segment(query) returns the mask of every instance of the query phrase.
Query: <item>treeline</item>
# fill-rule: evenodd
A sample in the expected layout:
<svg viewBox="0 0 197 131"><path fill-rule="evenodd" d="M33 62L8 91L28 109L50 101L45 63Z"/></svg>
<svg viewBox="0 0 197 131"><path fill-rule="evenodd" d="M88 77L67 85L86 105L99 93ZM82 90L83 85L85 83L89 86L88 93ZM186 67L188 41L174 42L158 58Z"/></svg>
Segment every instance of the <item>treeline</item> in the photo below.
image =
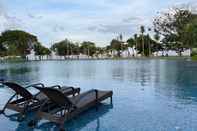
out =
<svg viewBox="0 0 197 131"><path fill-rule="evenodd" d="M97 45L93 42L87 41L85 41L81 43L75 43L71 41L67 40L69 39L64 39L66 40L63 40L52 45L51 50L55 52L56 52L57 55L61 56L78 55L83 54L88 56L92 56L97 54L95 53L101 53L102 48L98 47L95 46Z"/></svg>
<svg viewBox="0 0 197 131"><path fill-rule="evenodd" d="M50 49L49 49L44 46L38 41L37 37L31 34L24 31L18 30L9 30L2 32L0 36L0 55L1 57L6 56L21 56L22 58L26 58L27 55L31 53L31 50L34 50L36 55L50 55L51 53Z"/></svg>
<svg viewBox="0 0 197 131"><path fill-rule="evenodd" d="M134 57L136 54L130 54L129 49L137 51L137 54L141 54L141 56L152 56L156 52L167 52L170 50L176 51L181 57L183 51L197 47L197 15L193 13L186 9L180 9L176 8L168 12L162 13L154 19L153 23L154 27L152 28L148 28L141 26L138 34L135 34L127 40L123 40L123 36L121 34L116 38L112 39L109 45L105 47L98 47L95 43L90 41L86 41L79 43L73 42L67 39L55 43L49 48L47 48L38 41L37 37L27 32L19 30L10 30L2 32L0 36L0 56L20 56L24 59L33 49L36 56L41 56L45 55L50 56L53 51L57 55L66 57L72 55L78 55L83 54L91 57L105 54L111 57L110 55L114 55L120 58L123 51L128 51L129 55Z"/></svg>
<svg viewBox="0 0 197 131"><path fill-rule="evenodd" d="M112 40L108 46L102 48L97 46L96 48L95 43L87 41L80 43L74 43L66 39L60 42L55 43L52 47L53 52L54 50L59 55L66 56L74 54L74 55L78 55L79 53L88 55L89 56L96 56L99 54L106 54L110 56L115 51L115 56L120 57L123 51L128 51L128 55L130 53L128 49L136 50L138 55L139 54L142 56L152 56L156 52L167 52L170 50L175 51L181 56L183 51L197 47L197 14L193 14L190 10L184 9L175 8L167 12L162 13L154 19L153 24L153 28L147 28L144 26L140 26L139 33L135 34L127 40L123 40L123 36L121 34L116 38L112 39ZM191 55L195 55L194 51ZM136 55L132 53L132 57Z"/></svg>

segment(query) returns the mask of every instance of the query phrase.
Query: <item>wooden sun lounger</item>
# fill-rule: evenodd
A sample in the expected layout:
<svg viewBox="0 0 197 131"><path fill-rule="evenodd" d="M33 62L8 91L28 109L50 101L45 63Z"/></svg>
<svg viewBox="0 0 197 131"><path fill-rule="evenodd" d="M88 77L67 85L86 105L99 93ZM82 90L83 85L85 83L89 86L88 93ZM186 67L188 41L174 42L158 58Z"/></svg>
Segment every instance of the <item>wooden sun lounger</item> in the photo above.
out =
<svg viewBox="0 0 197 131"><path fill-rule="evenodd" d="M38 89L42 92L48 97L52 104L45 105L44 103L38 111L36 116L38 120L41 119L45 119L55 123L60 124L61 129L62 129L65 122L71 119L81 113L90 108L98 105L99 103L108 98L111 98L111 104L112 102L112 97L113 93L112 91L108 91L92 90L82 93L76 96L70 97L65 96L63 93L55 89L50 89L38 87Z"/></svg>
<svg viewBox="0 0 197 131"><path fill-rule="evenodd" d="M15 93L7 102L4 107L1 111L1 114L5 112L6 109L8 109L21 113L23 116L26 112L31 111L32 111L39 108L43 102L47 100L48 98L46 95L41 92L38 93L34 95L30 93L27 89L28 88L32 87L53 88L58 88L59 91L65 93L65 95L72 95L79 94L80 92L80 88L66 87L62 87L58 85L57 85L50 87L45 87L44 84L40 83L31 85L26 87L23 87L15 83L11 82L3 82L2 84L12 89Z"/></svg>

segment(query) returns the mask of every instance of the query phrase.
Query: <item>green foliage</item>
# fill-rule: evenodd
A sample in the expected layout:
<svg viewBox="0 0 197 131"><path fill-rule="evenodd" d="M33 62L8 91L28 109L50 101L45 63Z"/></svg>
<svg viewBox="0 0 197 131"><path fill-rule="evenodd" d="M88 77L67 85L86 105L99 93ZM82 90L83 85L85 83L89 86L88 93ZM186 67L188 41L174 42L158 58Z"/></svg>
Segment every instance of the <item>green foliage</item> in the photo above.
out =
<svg viewBox="0 0 197 131"><path fill-rule="evenodd" d="M188 48L196 48L197 46L197 16L193 16L193 21L189 23L184 27L184 31L182 37L182 41L186 44Z"/></svg>
<svg viewBox="0 0 197 131"><path fill-rule="evenodd" d="M0 35L0 58L2 56L6 56L7 50L5 46L6 45L3 45L2 41L1 43L2 37Z"/></svg>
<svg viewBox="0 0 197 131"><path fill-rule="evenodd" d="M192 51L191 56L197 56L197 48L192 48Z"/></svg>
<svg viewBox="0 0 197 131"><path fill-rule="evenodd" d="M140 26L140 30L141 34L144 34L145 32L145 27L144 26Z"/></svg>
<svg viewBox="0 0 197 131"><path fill-rule="evenodd" d="M128 46L129 47L134 47L136 45L136 41L132 38L130 38L127 40Z"/></svg>
<svg viewBox="0 0 197 131"><path fill-rule="evenodd" d="M191 57L193 61L197 61L197 55L195 55Z"/></svg>
<svg viewBox="0 0 197 131"><path fill-rule="evenodd" d="M147 56L151 55L152 52L155 52L163 50L162 44L159 41L160 37L159 34L155 34L155 40L152 39L149 35L150 34L145 35L141 34L140 35L134 34L133 39L132 37L127 40L128 46L129 47L133 47L131 48L135 47L135 50L136 48L138 54L140 54L144 53L145 56ZM142 33L143 31L145 29L142 29ZM143 26L140 27L144 28Z"/></svg>
<svg viewBox="0 0 197 131"><path fill-rule="evenodd" d="M119 40L113 39L110 44L112 50L113 49L119 51L123 48L121 48L122 46L122 44Z"/></svg>
<svg viewBox="0 0 197 131"><path fill-rule="evenodd" d="M153 23L154 25L155 31L159 33L164 37L162 41L166 50L171 49L171 50L175 50L181 57L181 53L187 49L192 48L196 42L197 41L196 38L197 34L195 22L193 22L196 17L197 16L193 15L189 10L180 9L176 8L170 12L165 13L162 15L156 18Z"/></svg>
<svg viewBox="0 0 197 131"><path fill-rule="evenodd" d="M70 55L79 54L79 46L76 42L76 44L72 42L67 39L65 39L65 40L58 42L53 45L52 44L51 51L52 49L55 53L56 52L57 55L63 56Z"/></svg>
<svg viewBox="0 0 197 131"><path fill-rule="evenodd" d="M119 53L118 54L117 53L118 57L120 57L121 51L123 47L122 42L116 39L113 39L110 44L110 48L113 50L115 50Z"/></svg>
<svg viewBox="0 0 197 131"><path fill-rule="evenodd" d="M29 54L33 46L37 41L37 37L33 35L23 31L17 30L9 30L2 32L0 39L0 50L6 51L6 53L4 53L4 55L19 56L25 57L28 53Z"/></svg>
<svg viewBox="0 0 197 131"><path fill-rule="evenodd" d="M50 55L51 53L51 51L47 48L43 46L39 43L35 44L34 47L35 55Z"/></svg>
<svg viewBox="0 0 197 131"><path fill-rule="evenodd" d="M139 54L145 53L144 54L145 56L149 56L150 55L149 48L150 45L150 49L153 50L150 52L154 52L156 50L152 47L156 47L154 46L156 42L155 41L151 39L149 35L139 35L139 37L137 39L138 43L137 41L138 44L137 44L136 48Z"/></svg>
<svg viewBox="0 0 197 131"><path fill-rule="evenodd" d="M95 45L95 43L88 41L84 41L83 43L82 41L80 48L80 52L87 55L92 56L96 53L97 49Z"/></svg>
<svg viewBox="0 0 197 131"><path fill-rule="evenodd" d="M70 41L67 39L64 40L59 42L58 42L53 45L52 44L51 50L52 50L57 53L57 55L63 56L74 55L79 55L79 53L85 54L89 56L93 56L97 51L101 51L101 48L97 48L95 45L95 43L89 41L85 41L80 44L78 43L74 43Z"/></svg>

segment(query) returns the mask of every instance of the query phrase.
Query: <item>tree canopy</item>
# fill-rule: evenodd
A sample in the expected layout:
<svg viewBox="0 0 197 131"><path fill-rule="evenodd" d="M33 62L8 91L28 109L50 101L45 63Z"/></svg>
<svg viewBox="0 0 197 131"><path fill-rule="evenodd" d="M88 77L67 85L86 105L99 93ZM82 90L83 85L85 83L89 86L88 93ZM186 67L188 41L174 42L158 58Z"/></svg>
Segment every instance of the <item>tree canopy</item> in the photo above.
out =
<svg viewBox="0 0 197 131"><path fill-rule="evenodd" d="M193 31L194 26L193 23L195 16L189 10L183 9L175 8L169 12L164 13L160 16L155 19L153 23L154 25L155 31L162 35L164 37L162 41L165 47L168 49L175 50L180 56L182 52L189 48L193 47L193 41L192 42L188 42L188 40L193 40L194 40L195 34L194 29ZM189 35L190 33L190 39L189 37L188 33ZM192 39L191 37L192 35Z"/></svg>
<svg viewBox="0 0 197 131"><path fill-rule="evenodd" d="M95 54L97 49L95 43L88 41L84 41L83 43L82 41L80 48L80 52L87 55L92 56Z"/></svg>
<svg viewBox="0 0 197 131"><path fill-rule="evenodd" d="M30 52L33 47L33 45L37 43L38 42L37 37L29 33L23 31L17 30L9 30L2 32L0 39L1 43L1 49L2 47L6 48L7 54L8 55L16 55L24 57L25 56L30 53Z"/></svg>
<svg viewBox="0 0 197 131"><path fill-rule="evenodd" d="M38 43L34 45L35 56L36 55L50 55L51 54L51 50L42 45L40 45L42 44L38 42Z"/></svg>

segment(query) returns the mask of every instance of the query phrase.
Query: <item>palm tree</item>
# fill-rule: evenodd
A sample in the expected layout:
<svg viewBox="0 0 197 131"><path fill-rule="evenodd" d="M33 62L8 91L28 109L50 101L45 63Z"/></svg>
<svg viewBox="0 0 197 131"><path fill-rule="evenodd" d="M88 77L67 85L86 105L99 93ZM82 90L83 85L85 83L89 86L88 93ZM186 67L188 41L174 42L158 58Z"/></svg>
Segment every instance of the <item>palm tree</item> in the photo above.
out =
<svg viewBox="0 0 197 131"><path fill-rule="evenodd" d="M136 34L134 34L134 38L135 42L136 46L135 44L135 49L137 50L138 41L137 38L138 40L138 35ZM133 53L134 53L134 52L133 51Z"/></svg>
<svg viewBox="0 0 197 131"><path fill-rule="evenodd" d="M121 42L123 39L123 35L121 33L119 37L120 39Z"/></svg>
<svg viewBox="0 0 197 131"><path fill-rule="evenodd" d="M121 49L121 54L123 51L123 35L121 33L119 36L120 45Z"/></svg>
<svg viewBox="0 0 197 131"><path fill-rule="evenodd" d="M150 41L151 43L150 39L151 39L148 33L148 43L149 53L149 57L150 57L152 53L151 52L151 44ZM148 28L149 33L151 30L151 28Z"/></svg>
<svg viewBox="0 0 197 131"><path fill-rule="evenodd" d="M142 26L140 27L140 31L142 35L142 56L144 56L144 36L145 28L146 27Z"/></svg>
<svg viewBox="0 0 197 131"><path fill-rule="evenodd" d="M134 56L134 52L135 40L133 38L129 38L127 41L128 45L128 47L131 47L133 52L133 56ZM130 55L129 49L128 51L129 55Z"/></svg>

